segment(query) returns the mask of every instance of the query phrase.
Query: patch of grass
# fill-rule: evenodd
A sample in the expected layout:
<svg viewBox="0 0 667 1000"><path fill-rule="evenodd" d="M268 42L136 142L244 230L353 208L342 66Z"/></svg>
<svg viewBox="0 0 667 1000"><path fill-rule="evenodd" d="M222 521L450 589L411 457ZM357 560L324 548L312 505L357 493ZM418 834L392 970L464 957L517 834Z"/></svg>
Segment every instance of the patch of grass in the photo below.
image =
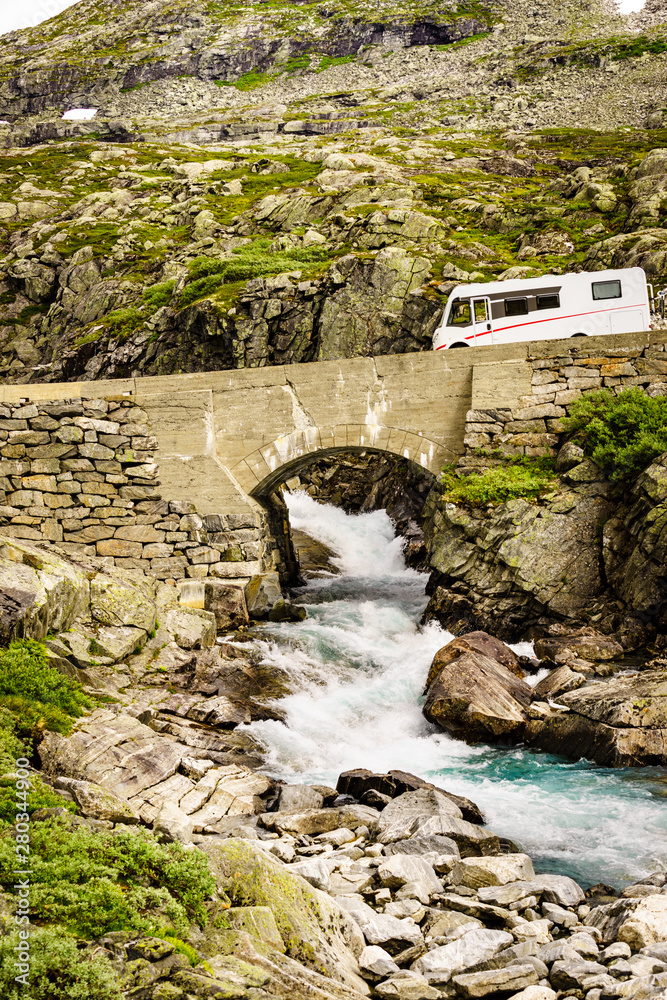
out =
<svg viewBox="0 0 667 1000"><path fill-rule="evenodd" d="M182 308L201 298L214 292L224 285L247 281L252 278L274 275L297 269L300 264L314 264L327 261L331 255L331 251L318 247L300 248L277 252L270 252L271 239L262 238L234 251L233 256L228 258L197 257L188 265L191 279L182 291L179 304Z"/></svg>
<svg viewBox="0 0 667 1000"><path fill-rule="evenodd" d="M183 290L180 297L180 304L181 308L185 308L194 302L215 292L224 282L224 278L220 275L216 274L197 279L189 283Z"/></svg>
<svg viewBox="0 0 667 1000"><path fill-rule="evenodd" d="M639 154L648 152L658 145L667 144L667 130L640 130L632 129L609 132L570 128L552 128L544 130L535 130L528 139L531 146L547 146L549 151L567 159L589 161L595 158L617 157L622 160L629 161L635 160Z"/></svg>
<svg viewBox="0 0 667 1000"><path fill-rule="evenodd" d="M29 323L30 319L38 315L42 315L48 310L48 304L32 304L22 309L17 319L20 324L25 324Z"/></svg>
<svg viewBox="0 0 667 1000"><path fill-rule="evenodd" d="M143 298L144 302L151 313L156 311L164 306L169 304L171 300L175 281L170 279L169 281L144 289Z"/></svg>
<svg viewBox="0 0 667 1000"><path fill-rule="evenodd" d="M141 828L118 827L112 831L93 831L83 826L73 828L71 822L58 819L34 824L31 835L31 913L33 921L57 923L72 933L90 939L112 931L124 930L134 934L164 934L165 923L169 924L169 933L185 937L193 920L204 926L207 918L205 904L215 890L215 881L210 872L206 856L199 851L187 851L178 843L160 845L153 834ZM0 836L0 885L10 894L14 891L15 845L10 835Z"/></svg>
<svg viewBox="0 0 667 1000"><path fill-rule="evenodd" d="M174 935L170 933L165 933L158 936L173 945L176 951L186 957L193 968L201 962L201 957L194 947Z"/></svg>
<svg viewBox="0 0 667 1000"><path fill-rule="evenodd" d="M244 74L236 80L233 84L239 91L247 91L258 88L271 80L277 74L252 70Z"/></svg>
<svg viewBox="0 0 667 1000"><path fill-rule="evenodd" d="M78 250L85 246L91 246L96 257L109 255L113 250L119 236L118 226L114 224L101 223L89 226L77 233L67 230L67 240L58 244L58 250L63 256L68 257L72 255Z"/></svg>
<svg viewBox="0 0 667 1000"><path fill-rule="evenodd" d="M4 708L17 718L15 733L22 740L39 738L42 731L46 729L66 734L70 731L74 719L80 716L91 706L91 702L83 693L79 684L66 677L49 665L46 646L29 638L12 641L7 649L0 651L0 708Z"/></svg>
<svg viewBox="0 0 667 1000"><path fill-rule="evenodd" d="M125 339L137 330L143 323L143 315L140 309L135 306L131 306L111 311L105 316L103 321L105 326L112 336Z"/></svg>
<svg viewBox="0 0 667 1000"><path fill-rule="evenodd" d="M282 67L279 63L279 68L284 71L286 71L290 74L298 73L301 70L307 70L310 65L310 56L304 53L304 54L290 58Z"/></svg>
<svg viewBox="0 0 667 1000"><path fill-rule="evenodd" d="M353 54L349 55L336 57L326 56L322 57L319 64L316 69L316 72L322 72L332 66L342 65L356 61L356 55Z"/></svg>
<svg viewBox="0 0 667 1000"><path fill-rule="evenodd" d="M567 432L581 444L585 454L601 467L607 477L613 481L626 481L635 477L659 455L667 450L667 397L649 397L638 387L631 387L615 395L606 388L588 393L571 405L569 415L564 421Z"/></svg>
<svg viewBox="0 0 667 1000"><path fill-rule="evenodd" d="M556 477L553 468L553 459L544 457L528 458L523 457L515 460L508 460L506 464L477 473L466 475L457 475L452 465L445 468L439 481L443 488L442 500L462 506L474 508L503 503L516 498L534 499L550 489Z"/></svg>
<svg viewBox="0 0 667 1000"><path fill-rule="evenodd" d="M78 338L73 342L72 347L77 350L89 343L95 343L103 337L105 331L103 326L98 325L93 331Z"/></svg>

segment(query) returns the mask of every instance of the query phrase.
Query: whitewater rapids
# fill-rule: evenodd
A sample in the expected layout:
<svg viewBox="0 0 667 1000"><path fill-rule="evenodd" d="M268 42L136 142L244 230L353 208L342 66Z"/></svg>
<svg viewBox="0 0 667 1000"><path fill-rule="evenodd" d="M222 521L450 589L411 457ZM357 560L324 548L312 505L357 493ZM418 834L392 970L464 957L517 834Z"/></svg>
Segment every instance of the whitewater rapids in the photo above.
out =
<svg viewBox="0 0 667 1000"><path fill-rule="evenodd" d="M405 567L402 544L384 511L354 516L298 493L287 497L292 525L332 548L341 575L312 580L298 592L297 600L307 608L308 618L304 623L265 626L261 648L264 659L289 673L293 692L279 703L286 720L257 722L245 728L266 747L268 772L289 782L335 784L340 771L359 766L382 772L394 768L409 771L477 802L493 832L516 841L532 857L538 870L569 874L586 886L602 880L621 886L667 866L667 772L662 768L612 770L585 762L573 762L523 749L468 745L436 730L421 715L423 685L434 653L454 637L434 623L422 627L418 623L426 603L426 575Z"/></svg>

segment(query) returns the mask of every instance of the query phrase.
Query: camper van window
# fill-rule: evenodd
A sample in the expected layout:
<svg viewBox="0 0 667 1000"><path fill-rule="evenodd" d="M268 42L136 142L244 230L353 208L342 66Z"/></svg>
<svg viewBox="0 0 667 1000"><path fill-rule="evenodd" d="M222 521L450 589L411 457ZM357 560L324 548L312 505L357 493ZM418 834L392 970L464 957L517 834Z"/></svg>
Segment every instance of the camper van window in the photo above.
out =
<svg viewBox="0 0 667 1000"><path fill-rule="evenodd" d="M560 298L558 293L551 294L536 295L536 304L538 310L560 308Z"/></svg>
<svg viewBox="0 0 667 1000"><path fill-rule="evenodd" d="M612 280L614 281L592 282L592 296L594 300L598 300L618 298L622 298L621 284L620 280Z"/></svg>
<svg viewBox="0 0 667 1000"><path fill-rule="evenodd" d="M486 300L482 299L473 301L474 309L475 323L484 322L488 320Z"/></svg>
<svg viewBox="0 0 667 1000"><path fill-rule="evenodd" d="M471 324L471 317L470 304L469 300L457 300L453 302L447 325L450 326L467 326Z"/></svg>
<svg viewBox="0 0 667 1000"><path fill-rule="evenodd" d="M514 298L504 300L505 316L509 317L514 316L524 315L528 313L527 298Z"/></svg>

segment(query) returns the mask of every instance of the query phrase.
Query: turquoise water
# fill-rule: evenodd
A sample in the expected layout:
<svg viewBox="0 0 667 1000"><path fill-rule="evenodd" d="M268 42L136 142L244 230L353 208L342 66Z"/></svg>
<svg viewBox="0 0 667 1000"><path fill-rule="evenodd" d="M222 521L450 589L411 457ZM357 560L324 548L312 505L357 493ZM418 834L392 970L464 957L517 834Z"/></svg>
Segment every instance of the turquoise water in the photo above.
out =
<svg viewBox="0 0 667 1000"><path fill-rule="evenodd" d="M340 771L361 766L380 771L400 767L478 802L492 830L519 843L540 870L569 874L586 886L600 880L621 886L667 865L667 770L658 768L612 770L515 748L470 746L434 729L421 715L423 685L434 653L453 637L433 623L421 628L418 623L424 607L427 576L404 567L401 545L384 511L352 517L335 508L317 504L303 493L289 497L291 523L332 547L342 575L311 581L298 595L310 615L304 623L264 627L263 656L289 673L294 692L280 702L286 722L266 721L246 727L266 746L269 772L287 781L335 784Z"/></svg>

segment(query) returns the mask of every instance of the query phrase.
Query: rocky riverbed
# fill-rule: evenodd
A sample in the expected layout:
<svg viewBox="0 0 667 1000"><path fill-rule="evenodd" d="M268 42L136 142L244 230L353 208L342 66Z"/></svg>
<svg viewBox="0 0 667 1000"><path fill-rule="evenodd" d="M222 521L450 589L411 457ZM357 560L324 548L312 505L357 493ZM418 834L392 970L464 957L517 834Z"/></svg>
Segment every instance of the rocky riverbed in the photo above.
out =
<svg viewBox="0 0 667 1000"><path fill-rule="evenodd" d="M479 813L471 802L458 803L433 785L402 791L420 783L408 775L376 775L361 771L341 775L337 788L282 785L277 810L241 820L227 838L212 837L198 843L210 859L219 889L229 896L225 932L210 931L193 938L209 964L190 971L167 961L170 950L157 940L124 941L117 934L100 940L130 984L129 997L185 996L188 989L221 996L350 998L370 995L401 1000L436 1000L440 997L512 996L513 1000L554 1000L562 996L586 996L589 1000L662 996L667 983L667 876L661 873L625 888L619 897L604 884L585 891L573 880L562 875L536 874L530 858L462 815ZM363 802L343 791L355 787ZM154 985L135 989L149 978ZM167 982L175 992L163 993Z"/></svg>
<svg viewBox="0 0 667 1000"><path fill-rule="evenodd" d="M299 625L274 623L253 636L217 636L214 613L178 606L170 584L153 584L92 557L72 558L22 540L5 539L1 564L34 599L13 617L14 634L44 636L52 661L104 701L76 723L70 735L47 731L37 746L36 774L62 802L33 812L32 827L123 839L147 828L155 839L204 856L213 881L203 917L191 923L185 935L187 958L170 937L115 931L89 937L89 948L109 962L123 997L184 1000L193 996L350 998L370 995L404 1000L496 996L541 1000L570 995L594 1000L659 996L667 985L667 903L662 872L611 886L571 877L524 853L520 835L509 838L486 781L478 804L454 783L426 780L395 767L383 772L357 766L326 781L289 782L276 754L278 731L299 739L300 754L310 752L294 720L293 699L309 714L303 695L308 676L317 682L305 637L314 634L319 605L329 642L341 625L357 665L356 691L371 681L373 668L353 648L375 616L388 615L380 603L367 608L365 624L351 630L342 617L341 592L318 604L304 591L309 617ZM414 587L414 621L418 620L424 577L400 568L401 544L380 512L349 518L356 532L344 547L343 513L321 507L325 518L304 550L304 570L315 563L314 588L342 587L329 569L367 571L369 538L380 528L377 544L388 564L378 567L375 589L388 591L392 571L400 588ZM443 670L467 657L476 668L509 677L517 703L539 715L544 686L569 667L558 666L534 690L520 676L530 660L489 636L470 633L433 653L449 637L436 626L426 626L425 667L433 658L431 691L443 689ZM517 724L505 700L505 715L495 706L470 709L457 735L488 740ZM594 649L589 635L575 648L546 637L539 654L552 663L566 651L592 657L618 653L600 638ZM374 733L366 718L365 732L379 746L356 763L363 766L378 751L405 758L408 746L402 733ZM301 495L289 500L294 524L305 523L316 504ZM302 635L295 646L284 646L281 660L267 644L292 629ZM328 705L342 741L354 738L331 700ZM325 728L320 735L329 752L328 774L341 754ZM12 897L7 884L1 901L5 920L11 920ZM442 702L429 694L427 710L439 703L438 724L448 726ZM486 815L488 806L500 822L500 833ZM420 648L414 631L403 648Z"/></svg>

